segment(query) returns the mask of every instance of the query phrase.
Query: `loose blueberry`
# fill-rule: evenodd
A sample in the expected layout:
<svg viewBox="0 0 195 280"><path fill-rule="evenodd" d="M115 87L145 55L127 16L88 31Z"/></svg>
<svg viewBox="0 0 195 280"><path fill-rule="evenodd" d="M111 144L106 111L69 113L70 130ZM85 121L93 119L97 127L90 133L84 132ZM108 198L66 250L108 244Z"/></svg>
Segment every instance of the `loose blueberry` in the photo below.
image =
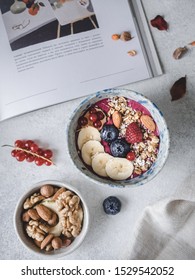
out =
<svg viewBox="0 0 195 280"><path fill-rule="evenodd" d="M115 215L120 212L121 208L121 202L118 198L113 196L110 196L106 198L103 202L103 208L106 214Z"/></svg>
<svg viewBox="0 0 195 280"><path fill-rule="evenodd" d="M100 135L101 133L101 139L108 142L111 142L118 138L119 132L117 128L113 125L104 125L102 129Z"/></svg>
<svg viewBox="0 0 195 280"><path fill-rule="evenodd" d="M114 157L118 157L125 158L126 156L130 151L130 145L123 139L118 139L114 141L113 141L110 146L111 153Z"/></svg>

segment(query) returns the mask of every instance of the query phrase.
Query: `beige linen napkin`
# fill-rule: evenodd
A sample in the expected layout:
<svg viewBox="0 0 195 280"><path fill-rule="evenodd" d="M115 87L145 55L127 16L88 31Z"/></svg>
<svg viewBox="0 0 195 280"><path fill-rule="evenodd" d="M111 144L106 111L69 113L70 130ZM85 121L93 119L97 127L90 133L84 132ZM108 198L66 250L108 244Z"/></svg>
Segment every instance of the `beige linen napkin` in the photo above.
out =
<svg viewBox="0 0 195 280"><path fill-rule="evenodd" d="M174 260L195 260L195 175L192 175L183 186L179 188L174 196L161 200L150 206L146 207L140 219L137 223L135 228L131 251L129 258L133 260Z"/></svg>

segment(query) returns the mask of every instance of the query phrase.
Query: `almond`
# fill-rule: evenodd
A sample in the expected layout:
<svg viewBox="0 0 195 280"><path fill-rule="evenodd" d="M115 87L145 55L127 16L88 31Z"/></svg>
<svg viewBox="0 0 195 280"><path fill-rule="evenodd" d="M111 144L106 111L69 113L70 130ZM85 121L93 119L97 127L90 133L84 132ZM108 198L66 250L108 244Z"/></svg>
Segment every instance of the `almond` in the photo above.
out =
<svg viewBox="0 0 195 280"><path fill-rule="evenodd" d="M40 216L38 214L36 209L30 209L29 208L28 213L31 219L35 220L39 220L40 218Z"/></svg>
<svg viewBox="0 0 195 280"><path fill-rule="evenodd" d="M155 132L156 126L153 120L150 116L146 115L142 115L140 119L140 120L142 124L143 125L149 130L153 132L154 130Z"/></svg>
<svg viewBox="0 0 195 280"><path fill-rule="evenodd" d="M122 116L120 112L116 111L112 114L112 119L113 123L115 126L115 127L119 128L122 122Z"/></svg>
<svg viewBox="0 0 195 280"><path fill-rule="evenodd" d="M53 213L50 209L45 206L41 204L40 204L36 206L36 210L37 210L39 216L45 221L49 221L52 217Z"/></svg>
<svg viewBox="0 0 195 280"><path fill-rule="evenodd" d="M41 251L43 249L50 243L54 236L53 234L48 234L50 235L46 235L48 236L42 241L41 246L40 245Z"/></svg>
<svg viewBox="0 0 195 280"><path fill-rule="evenodd" d="M66 189L64 188L59 188L61 189L57 189L59 190L54 194L53 199L54 200L56 200L60 194L66 191Z"/></svg>

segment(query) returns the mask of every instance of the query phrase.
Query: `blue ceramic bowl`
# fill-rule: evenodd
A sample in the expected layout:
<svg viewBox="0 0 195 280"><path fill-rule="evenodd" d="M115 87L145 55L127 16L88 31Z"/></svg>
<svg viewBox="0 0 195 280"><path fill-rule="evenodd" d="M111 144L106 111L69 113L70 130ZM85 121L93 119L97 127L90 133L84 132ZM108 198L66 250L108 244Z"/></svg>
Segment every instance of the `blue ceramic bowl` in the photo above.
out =
<svg viewBox="0 0 195 280"><path fill-rule="evenodd" d="M168 129L166 123L162 114L155 104L139 93L125 89L109 89L97 93L84 99L81 103L75 110L69 120L69 123L67 133L68 148L69 154L75 166L90 180L96 181L96 182L114 187L129 187L141 185L149 181L157 175L163 167L166 161L169 151L169 146L170 142ZM121 181L114 181L110 179L100 177L86 168L86 167L78 155L75 140L75 135L78 119L82 114L88 108L95 103L103 99L112 97L113 96L123 96L127 98L131 99L139 103L145 107L149 111L157 126L159 131L160 145L158 155L156 160L153 164L148 171L139 176L135 178Z"/></svg>

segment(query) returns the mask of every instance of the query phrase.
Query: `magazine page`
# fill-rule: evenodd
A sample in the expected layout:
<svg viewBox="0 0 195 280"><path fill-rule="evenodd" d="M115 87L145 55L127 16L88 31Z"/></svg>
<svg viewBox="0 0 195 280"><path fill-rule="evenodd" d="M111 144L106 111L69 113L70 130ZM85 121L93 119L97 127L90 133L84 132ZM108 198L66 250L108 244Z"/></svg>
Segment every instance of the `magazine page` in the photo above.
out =
<svg viewBox="0 0 195 280"><path fill-rule="evenodd" d="M148 64L129 4L127 0L58 0L44 0L38 1L30 0L16 1L10 0L1 2L0 31L0 43L1 47L0 58L1 63L0 68L0 116L1 120L30 111L93 93L97 91L153 77ZM120 35L125 31L129 33L130 38L125 38ZM114 41L112 34L118 34L120 39Z"/></svg>

